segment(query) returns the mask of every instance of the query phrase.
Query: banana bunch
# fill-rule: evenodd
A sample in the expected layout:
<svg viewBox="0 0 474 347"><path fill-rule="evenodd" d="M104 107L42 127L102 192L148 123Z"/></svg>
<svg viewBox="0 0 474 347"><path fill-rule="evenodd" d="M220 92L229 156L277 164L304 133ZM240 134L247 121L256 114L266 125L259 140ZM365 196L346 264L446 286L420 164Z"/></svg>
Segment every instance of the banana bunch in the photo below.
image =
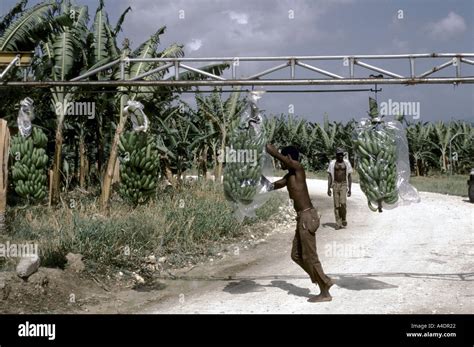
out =
<svg viewBox="0 0 474 347"><path fill-rule="evenodd" d="M144 203L155 193L157 185L159 162L159 155L153 135L142 132L131 131L121 135L119 146L119 151L121 163L120 166L120 175L121 179L119 191L120 195L126 200L134 204Z"/></svg>
<svg viewBox="0 0 474 347"><path fill-rule="evenodd" d="M34 126L31 137L24 137L18 134L12 138L10 149L10 154L14 163L12 169L12 177L16 193L20 196L30 201L38 201L44 199L47 194L47 171L48 157L45 150L48 140L47 135L40 129Z"/></svg>
<svg viewBox="0 0 474 347"><path fill-rule="evenodd" d="M252 203L259 187L262 173L264 149L266 142L266 138L262 127L253 126L250 121L247 125L237 124L233 124L233 130L229 138L230 146L230 151L234 151L235 156L229 155L230 161L226 162L223 180L225 196L228 200L246 205Z"/></svg>
<svg viewBox="0 0 474 347"><path fill-rule="evenodd" d="M382 212L382 202L389 204L395 204L398 200L397 177L397 169L396 165L397 159L397 152L395 136L391 132L391 130L383 126L383 124L378 124L363 130L353 142L354 148L359 160L358 172L360 177L360 187L368 199L368 205L371 210Z"/></svg>

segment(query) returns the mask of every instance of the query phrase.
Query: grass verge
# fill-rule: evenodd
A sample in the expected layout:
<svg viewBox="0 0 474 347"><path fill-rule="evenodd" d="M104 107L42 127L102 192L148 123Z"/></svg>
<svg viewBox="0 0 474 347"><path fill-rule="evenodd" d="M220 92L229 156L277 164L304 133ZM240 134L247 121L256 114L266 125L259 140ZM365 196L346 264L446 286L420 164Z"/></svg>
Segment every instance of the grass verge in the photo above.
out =
<svg viewBox="0 0 474 347"><path fill-rule="evenodd" d="M467 175L445 175L437 174L439 175L425 176L413 176L410 178L410 182L418 191L438 193L466 197L468 196L468 188L467 181L470 177ZM306 172L307 179L320 179L327 180L327 172L320 171L316 172ZM359 182L359 177L356 170L352 175L352 180L355 184ZM278 170L276 175L283 177L288 171Z"/></svg>
<svg viewBox="0 0 474 347"><path fill-rule="evenodd" d="M55 209L40 206L23 208L12 208L9 212L10 231L0 242L20 243L29 242L38 243L43 266L56 267L63 267L67 252L83 254L88 269L101 273L113 268L127 269L131 271L138 270L148 256L166 257L168 266L178 267L214 254L221 240L237 238L243 234L246 226L251 226L267 219L276 212L281 203L281 198L277 195L272 196L268 202L257 211L257 217L240 223L234 218L231 205L225 200L222 190L222 185L209 181L193 181L185 183L179 190L161 190L157 192L157 198L147 204L133 208L116 198L112 203L111 215L107 218L99 214L97 198L85 196L77 192L73 192L63 197L65 202L62 207ZM14 263L3 258L0 262L0 268L11 269Z"/></svg>
<svg viewBox="0 0 474 347"><path fill-rule="evenodd" d="M468 195L468 189L467 180L470 178L466 175L438 175L434 176L428 176L410 177L410 183L420 191L437 193L453 195L465 197L469 196Z"/></svg>

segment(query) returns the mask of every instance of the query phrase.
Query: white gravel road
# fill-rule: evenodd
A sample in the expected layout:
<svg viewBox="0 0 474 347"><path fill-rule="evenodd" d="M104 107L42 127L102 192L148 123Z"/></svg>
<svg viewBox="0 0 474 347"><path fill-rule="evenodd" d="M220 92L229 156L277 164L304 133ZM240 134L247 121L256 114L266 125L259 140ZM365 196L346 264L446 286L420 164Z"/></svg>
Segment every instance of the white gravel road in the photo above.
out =
<svg viewBox="0 0 474 347"><path fill-rule="evenodd" d="M474 313L474 205L469 203L467 198L429 193L420 193L422 202L378 213L371 212L367 207L365 198L356 183L353 188L353 196L348 199L348 227L335 231L331 198L326 195L326 181L309 179L308 184L313 200L322 215L321 226L317 233L318 250L325 272L336 280L336 284L332 289L333 301L324 303L307 303L308 296L319 293L306 274L289 258L295 222L288 218L288 222L275 225L275 232L263 242L254 247L193 269L181 280L169 281L168 285L176 288L176 295L149 307L145 313L417 313Z"/></svg>

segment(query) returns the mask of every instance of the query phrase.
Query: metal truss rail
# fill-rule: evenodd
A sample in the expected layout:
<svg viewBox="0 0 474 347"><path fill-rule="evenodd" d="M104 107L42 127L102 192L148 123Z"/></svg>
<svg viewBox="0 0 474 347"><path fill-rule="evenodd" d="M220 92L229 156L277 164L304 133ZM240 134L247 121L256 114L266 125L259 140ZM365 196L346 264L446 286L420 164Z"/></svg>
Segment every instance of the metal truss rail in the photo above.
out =
<svg viewBox="0 0 474 347"><path fill-rule="evenodd" d="M100 87L105 86L181 86L278 86L357 85L392 84L405 85L428 84L469 84L474 83L474 72L464 76L462 66L474 65L474 53L427 53L425 54L361 55L301 56L237 57L174 58L152 58L144 59L127 57L115 60L68 81L16 81L0 82L0 86L27 86L31 87L80 86ZM231 67L230 76L227 78L210 73L198 67L189 66L189 63L227 63ZM246 76L237 76L238 69L245 63L250 63L274 62L279 64L265 70ZM131 79L127 79L125 71L130 64L135 62L145 62L152 63L151 69ZM92 81L87 79L102 71L115 68L120 70L120 79ZM379 66L376 61L402 61L406 62L403 73L398 73ZM200 75L202 79L190 80L179 80L180 73L184 71L190 71ZM170 70L175 79L166 79L154 80L148 78L155 73L165 71L170 74ZM274 79L268 78L272 73L285 69L289 69L289 79ZM431 67L427 70L420 73L416 71L416 62L421 60L428 61ZM317 62L328 61L334 64L333 71L317 66ZM437 77L432 75L442 70L451 71L447 76ZM305 71L305 78L296 79L296 69ZM326 78L308 78L308 72L314 72Z"/></svg>

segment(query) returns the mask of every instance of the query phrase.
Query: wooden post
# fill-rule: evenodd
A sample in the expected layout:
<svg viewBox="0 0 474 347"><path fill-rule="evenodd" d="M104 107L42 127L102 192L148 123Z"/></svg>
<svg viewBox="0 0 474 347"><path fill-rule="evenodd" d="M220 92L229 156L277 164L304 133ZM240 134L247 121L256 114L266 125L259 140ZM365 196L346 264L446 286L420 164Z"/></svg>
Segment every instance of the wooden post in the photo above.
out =
<svg viewBox="0 0 474 347"><path fill-rule="evenodd" d="M80 163L79 168L79 184L81 189L85 189L86 187L86 159L87 161L85 146L84 133L85 132L81 131L79 143L79 154L80 160L79 158Z"/></svg>
<svg viewBox="0 0 474 347"><path fill-rule="evenodd" d="M120 160L116 160L112 182L112 185L116 183L120 183Z"/></svg>
<svg viewBox="0 0 474 347"><path fill-rule="evenodd" d="M121 97L120 110L120 117L112 144L109 159L107 164L107 168L103 177L101 194L100 199L100 208L101 212L107 214L109 205L109 200L111 193L111 187L116 164L118 151L118 144L120 140L120 136L123 131L127 121L128 117L128 113L124 112L124 106L126 103L127 96L125 95Z"/></svg>
<svg viewBox="0 0 474 347"><path fill-rule="evenodd" d="M55 147L52 170L53 172L52 179L52 184L50 192L50 203L54 205L58 204L60 200L60 192L61 182L60 171L62 167L62 147L64 139L63 138L63 131L65 114L65 110L61 106L61 109L57 117L57 125L55 137ZM66 96L61 98L59 102L62 102L62 104L68 101L69 98L67 94Z"/></svg>
<svg viewBox="0 0 474 347"><path fill-rule="evenodd" d="M54 172L53 170L49 170L49 176L48 174L49 180L49 197L48 206L50 207L52 206L52 202L53 186L54 182L53 180Z"/></svg>
<svg viewBox="0 0 474 347"><path fill-rule="evenodd" d="M10 142L10 135L8 126L6 121L0 118L0 166L1 170L0 177L0 233L6 232L6 215L7 197L8 175L9 148Z"/></svg>

